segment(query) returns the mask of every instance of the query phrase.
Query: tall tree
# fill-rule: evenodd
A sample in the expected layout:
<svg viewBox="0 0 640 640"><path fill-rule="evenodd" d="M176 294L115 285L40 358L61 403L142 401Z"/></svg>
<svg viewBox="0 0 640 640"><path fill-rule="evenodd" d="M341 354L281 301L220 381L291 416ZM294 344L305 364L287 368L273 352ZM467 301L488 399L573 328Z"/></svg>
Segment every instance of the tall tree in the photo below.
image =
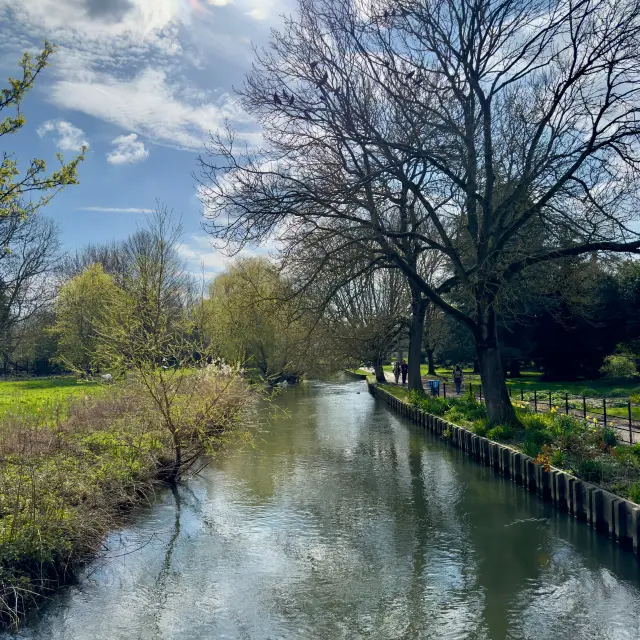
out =
<svg viewBox="0 0 640 640"><path fill-rule="evenodd" d="M61 287L56 304L56 319L55 330L58 340L58 355L61 363L67 368L89 373L99 366L98 347L100 335L111 309L115 305L122 294L111 277L105 273L100 263L88 267L80 274Z"/></svg>
<svg viewBox="0 0 640 640"><path fill-rule="evenodd" d="M551 0L478 0L472 4L459 0L375 1L300 0L298 15L287 20L283 31L274 34L270 51L259 54L241 95L245 108L262 123L265 147L256 151L238 150L226 139L213 140L211 161L202 160L210 232L217 238L243 244L295 226L339 226L348 237L377 244L381 254L396 264L430 301L468 328L474 340L491 423L516 422L505 383L498 341L499 304L505 284L534 265L591 252L639 252L639 235L630 224L636 215L640 165L638 109L640 105L640 7L632 0ZM401 253L401 238L410 236L423 250L440 252L453 276L433 287ZM407 189L419 202L403 229L387 206ZM455 287L470 301L463 310L445 297ZM295 99L286 101L272 97L284 91ZM437 231L436 241L424 232L429 225ZM544 228L543 242L530 242Z"/></svg>
<svg viewBox="0 0 640 640"><path fill-rule="evenodd" d="M386 382L383 366L384 361L397 345L398 339L406 334L407 322L407 311L410 304L410 296L405 278L397 269L376 269L352 280L333 292L330 303L324 307L323 322L327 327L326 349L332 348L338 353L344 354L355 367L367 361L372 364L378 382Z"/></svg>
<svg viewBox="0 0 640 640"><path fill-rule="evenodd" d="M305 372L305 354L308 343L308 332L310 325L297 300L292 300L290 286L274 264L264 258L242 258L234 262L227 271L217 276L211 284L209 298L205 303L205 330L217 354L232 363L257 370L267 382L274 384L286 379L298 377Z"/></svg>

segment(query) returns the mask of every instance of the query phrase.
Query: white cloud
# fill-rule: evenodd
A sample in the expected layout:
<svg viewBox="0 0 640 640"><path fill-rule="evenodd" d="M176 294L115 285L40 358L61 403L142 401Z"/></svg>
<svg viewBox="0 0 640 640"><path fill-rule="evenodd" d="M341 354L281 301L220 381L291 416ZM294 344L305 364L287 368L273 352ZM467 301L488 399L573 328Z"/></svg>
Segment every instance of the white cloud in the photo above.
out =
<svg viewBox="0 0 640 640"><path fill-rule="evenodd" d="M194 273L200 273L200 267L203 266L209 278L226 270L229 266L231 262L240 257L269 257L271 253L275 248L275 244L271 243L261 247L248 248L244 249L234 256L229 256L222 252L217 250L212 246L210 237L205 235L194 235L189 238L189 241L183 243L177 247L179 253L189 264Z"/></svg>
<svg viewBox="0 0 640 640"><path fill-rule="evenodd" d="M136 208L118 208L108 207L91 206L87 207L81 207L77 209L80 211L101 212L110 213L118 213L141 214L149 214L153 213L154 209Z"/></svg>
<svg viewBox="0 0 640 640"><path fill-rule="evenodd" d="M89 143L84 139L85 133L79 128L64 120L49 120L41 125L38 129L38 134L43 137L51 133L56 136L55 142L59 149L67 151L79 151L83 147L88 147Z"/></svg>
<svg viewBox="0 0 640 640"><path fill-rule="evenodd" d="M138 136L134 133L116 138L112 141L116 148L107 154L107 161L112 164L121 164L141 162L149 156L149 152L145 147L143 142L138 140Z"/></svg>
<svg viewBox="0 0 640 640"><path fill-rule="evenodd" d="M207 138L209 131L219 129L228 119L232 124L246 127L251 122L237 102L226 93L214 102L204 102L202 91L182 92L180 86L170 83L166 71L148 68L132 79L125 80L105 74L97 74L85 80L61 80L55 84L49 97L58 107L77 110L147 137L160 144L185 149L200 149ZM248 132L240 135L253 144L257 144L260 138L258 133ZM191 101L182 100L185 95L191 97Z"/></svg>

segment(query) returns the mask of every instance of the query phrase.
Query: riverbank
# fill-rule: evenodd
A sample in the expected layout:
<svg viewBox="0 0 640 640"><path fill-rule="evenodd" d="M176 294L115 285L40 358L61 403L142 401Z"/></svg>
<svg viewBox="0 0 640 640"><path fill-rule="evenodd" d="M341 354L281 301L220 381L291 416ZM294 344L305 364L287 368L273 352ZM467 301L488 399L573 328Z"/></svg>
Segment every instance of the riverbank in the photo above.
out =
<svg viewBox="0 0 640 640"><path fill-rule="evenodd" d="M163 482L175 462L175 438L165 426L161 412L143 386L133 379L125 384L104 387L89 394L87 386L77 385L88 392L72 390L67 401L44 401L47 396L24 397L15 408L0 414L0 620L4 624L16 624L31 606L71 579L80 565L100 551L106 533L122 525L131 507L147 499L157 485ZM243 380L204 370L189 375L176 390L175 409L181 420L179 438L185 467L192 453L197 453L203 439L208 438L222 446L234 435L242 434L243 414L249 395ZM207 411L206 421L202 421L202 411Z"/></svg>
<svg viewBox="0 0 640 640"><path fill-rule="evenodd" d="M567 511L625 547L640 555L640 506L632 502L552 466L547 455L532 457L514 447L494 441L467 428L451 423L449 419L466 416L472 426L474 422L481 425L481 415L471 418L473 407L467 407L466 411L453 404L459 413L445 409L446 402L440 398L422 397L423 402L410 403L409 394L403 389L399 388L396 395L368 380L367 382L370 393L386 402L390 407L414 422L445 438L454 446L518 484L539 495L545 500L553 502L559 509ZM480 412L483 408L474 403L476 411Z"/></svg>

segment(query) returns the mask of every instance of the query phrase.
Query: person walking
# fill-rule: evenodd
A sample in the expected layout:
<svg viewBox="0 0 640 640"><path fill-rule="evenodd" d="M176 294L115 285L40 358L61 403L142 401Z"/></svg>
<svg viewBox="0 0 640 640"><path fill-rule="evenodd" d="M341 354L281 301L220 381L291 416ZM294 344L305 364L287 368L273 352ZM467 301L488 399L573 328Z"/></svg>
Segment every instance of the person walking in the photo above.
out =
<svg viewBox="0 0 640 640"><path fill-rule="evenodd" d="M401 363L402 384L403 385L405 385L407 380L408 366L408 365L403 359Z"/></svg>
<svg viewBox="0 0 640 640"><path fill-rule="evenodd" d="M393 368L393 372L395 379L396 386L399 382L399 381L401 370L401 366L399 361L396 361Z"/></svg>
<svg viewBox="0 0 640 640"><path fill-rule="evenodd" d="M461 391L461 386L463 379L463 372L461 367L458 363L453 370L453 379L455 384L456 390L456 394L459 395Z"/></svg>

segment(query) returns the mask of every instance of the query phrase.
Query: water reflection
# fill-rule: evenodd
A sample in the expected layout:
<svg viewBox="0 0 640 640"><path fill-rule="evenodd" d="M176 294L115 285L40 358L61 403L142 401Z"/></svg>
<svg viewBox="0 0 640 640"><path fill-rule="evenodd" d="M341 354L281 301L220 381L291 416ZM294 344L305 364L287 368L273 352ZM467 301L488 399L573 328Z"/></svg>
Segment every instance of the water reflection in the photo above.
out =
<svg viewBox="0 0 640 640"><path fill-rule="evenodd" d="M101 639L290 638L637 638L640 627L640 563L632 556L512 484L504 481L391 413L364 392L364 383L317 384L290 390L279 399L291 413L260 434L256 449L236 451L215 462L188 486L160 495L156 503L139 514L133 526L111 540L115 556L89 568L85 577L33 617L18 637L26 639Z"/></svg>

